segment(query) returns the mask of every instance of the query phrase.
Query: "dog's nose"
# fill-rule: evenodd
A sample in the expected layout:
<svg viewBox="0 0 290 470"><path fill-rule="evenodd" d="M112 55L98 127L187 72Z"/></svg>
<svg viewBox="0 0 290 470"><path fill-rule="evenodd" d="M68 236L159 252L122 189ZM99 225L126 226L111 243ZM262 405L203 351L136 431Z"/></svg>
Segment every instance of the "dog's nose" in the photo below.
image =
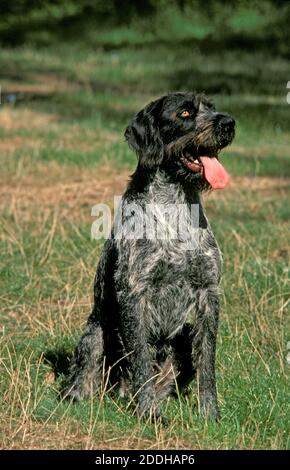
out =
<svg viewBox="0 0 290 470"><path fill-rule="evenodd" d="M234 128L235 124L235 120L230 116L225 114L220 114L220 118L219 123L223 128Z"/></svg>

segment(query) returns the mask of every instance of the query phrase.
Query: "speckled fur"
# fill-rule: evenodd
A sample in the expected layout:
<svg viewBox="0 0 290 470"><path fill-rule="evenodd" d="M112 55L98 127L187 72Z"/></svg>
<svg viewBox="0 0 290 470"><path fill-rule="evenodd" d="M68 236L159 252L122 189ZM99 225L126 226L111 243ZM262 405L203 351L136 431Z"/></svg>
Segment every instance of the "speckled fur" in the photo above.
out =
<svg viewBox="0 0 290 470"><path fill-rule="evenodd" d="M77 399L86 397L97 390L102 380L102 371L110 369L111 382L121 384L121 395L132 395L140 415L159 417L159 401L174 391L177 383L181 390L187 386L198 372L199 403L200 413L219 419L215 375L215 355L219 310L218 286L221 273L221 254L203 209L199 192L207 186L201 175L189 174L176 157L188 143L219 149L231 141L233 134L219 144L221 130L214 135L216 112L207 107L207 99L187 93L178 93L164 97L149 105L137 115L126 131L126 138L139 157L139 164L123 197L120 210L122 224L115 224L111 238L105 242L96 274L94 292L95 304L85 332L76 349L66 387L66 396ZM184 208L182 224L190 226L192 205L198 208L199 224L190 228L190 238L194 243L191 249L178 237L169 237L170 227L168 222L157 214L159 234L164 235L156 239L133 239L129 237L132 226L132 214L126 212L127 205L132 203L145 210L149 205L154 213L156 203L166 206L182 204ZM169 139L170 120L164 117L182 101L193 99L198 110L194 125L182 135L182 125L172 121L173 130Z"/></svg>

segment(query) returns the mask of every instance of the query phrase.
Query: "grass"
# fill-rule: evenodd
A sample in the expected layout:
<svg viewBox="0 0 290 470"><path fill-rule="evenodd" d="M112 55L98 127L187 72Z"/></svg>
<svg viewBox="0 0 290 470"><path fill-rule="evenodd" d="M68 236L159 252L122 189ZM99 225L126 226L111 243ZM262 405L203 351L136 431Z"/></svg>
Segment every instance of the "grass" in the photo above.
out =
<svg viewBox="0 0 290 470"><path fill-rule="evenodd" d="M68 448L247 449L285 449L289 447L288 431L289 395L287 387L286 312L289 295L289 205L290 149L289 132L289 106L286 102L288 64L284 58L270 56L262 51L222 50L203 51L188 45L168 49L160 47L126 48L104 51L71 46L39 50L28 47L1 50L1 68L2 104L0 110L0 140L1 178L0 195L1 217L0 243L1 361L0 387L2 399L0 404L1 448ZM153 98L170 90L184 88L205 91L216 100L219 108L233 113L239 125L235 142L224 152L223 161L232 176L231 188L206 196L205 205L224 256L224 275L222 285L222 306L217 358L217 380L222 419L219 425L199 419L195 409L196 397L194 385L188 397L163 403L163 408L170 420L168 429L139 422L116 396L105 393L99 398L72 405L58 399L59 386L70 356L91 308L93 278L102 243L90 240L91 208L97 202L112 202L113 195L122 194L136 158L124 144L122 134L132 114Z"/></svg>

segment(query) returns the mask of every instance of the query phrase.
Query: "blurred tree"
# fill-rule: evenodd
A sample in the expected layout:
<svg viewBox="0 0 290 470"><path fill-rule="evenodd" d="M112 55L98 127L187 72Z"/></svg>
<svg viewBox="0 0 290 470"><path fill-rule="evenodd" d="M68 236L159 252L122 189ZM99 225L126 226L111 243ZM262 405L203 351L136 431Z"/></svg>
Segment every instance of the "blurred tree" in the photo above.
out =
<svg viewBox="0 0 290 470"><path fill-rule="evenodd" d="M96 28L110 28L135 24L138 19L143 22L156 16L172 10L172 15L167 16L167 20L174 21L174 12L179 11L179 15L185 15L187 22L192 18L193 24L197 13L210 20L211 26L216 28L216 36L231 34L228 20L230 15L241 9L261 11L263 15L268 6L269 27L265 28L264 34L268 37L285 43L288 38L288 33L290 14L290 2L283 0L229 0L225 2L220 0L161 0L10 0L0 0L0 42L4 44L17 45L29 40L39 44L48 43L54 40L64 39L68 40L81 39L91 30L95 32ZM173 40L172 33L169 26L168 37ZM154 31L149 21L148 26L154 35ZM163 29L167 29L167 23Z"/></svg>

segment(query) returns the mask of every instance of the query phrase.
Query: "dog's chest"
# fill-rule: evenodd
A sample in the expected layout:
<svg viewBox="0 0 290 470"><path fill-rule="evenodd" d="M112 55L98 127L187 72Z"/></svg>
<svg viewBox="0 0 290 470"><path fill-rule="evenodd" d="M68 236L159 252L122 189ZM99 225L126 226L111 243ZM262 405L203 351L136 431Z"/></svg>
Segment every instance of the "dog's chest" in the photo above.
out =
<svg viewBox="0 0 290 470"><path fill-rule="evenodd" d="M208 225L200 226L199 213L201 207L199 203L191 205L187 202L181 190L158 179L149 189L147 197L141 201L142 213L142 238L128 240L131 228L137 226L133 223L134 215L126 217L126 221L123 225L123 233L119 243L119 253L123 259L118 266L126 266L126 270L120 277L127 277L130 291L138 299L139 313L142 317L148 336L157 339L161 337L171 338L190 317L194 320L194 307L197 289L204 285L217 284L219 279L221 262L220 253L213 235ZM126 207L126 200L124 204L126 214L130 214Z"/></svg>
<svg viewBox="0 0 290 470"><path fill-rule="evenodd" d="M183 243L178 242L164 243L156 243L147 259L144 260L142 272L147 273L146 280L144 278L143 285L147 287L144 293L144 323L150 336L168 338L173 337L186 321L195 322L195 302L197 290L205 285L218 283L220 268L220 260L217 246L213 244L213 239L202 229L197 229L196 240L200 240L195 249L191 250L186 248Z"/></svg>

